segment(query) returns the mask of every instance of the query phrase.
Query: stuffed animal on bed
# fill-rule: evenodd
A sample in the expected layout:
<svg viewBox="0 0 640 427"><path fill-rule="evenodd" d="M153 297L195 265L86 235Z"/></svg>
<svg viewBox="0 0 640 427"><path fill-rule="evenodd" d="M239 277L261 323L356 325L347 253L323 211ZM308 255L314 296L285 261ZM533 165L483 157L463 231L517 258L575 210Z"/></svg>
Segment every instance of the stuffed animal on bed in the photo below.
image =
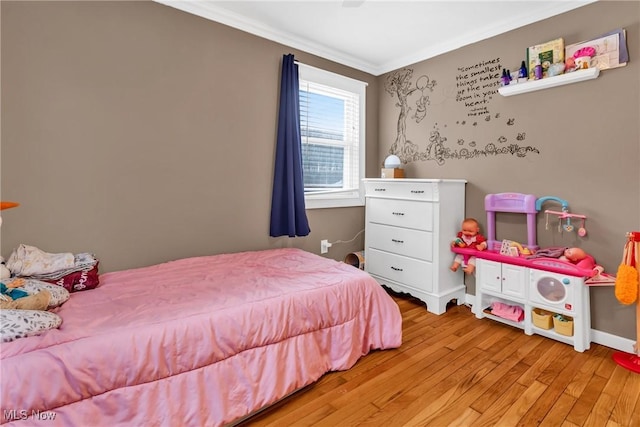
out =
<svg viewBox="0 0 640 427"><path fill-rule="evenodd" d="M20 288L27 282L23 279L13 279L15 280L0 283L0 309L12 309L35 310L48 310L51 299L51 292L46 289L42 289L30 294L27 290Z"/></svg>
<svg viewBox="0 0 640 427"><path fill-rule="evenodd" d="M51 299L51 293L45 289L30 293L26 290L19 288L26 283L24 279L15 279L11 280L11 274L8 268L6 267L4 258L0 256L0 309L14 309L37 310L47 310ZM4 201L0 203L0 210L9 209L20 205L15 202L8 202ZM2 225L0 215L0 226Z"/></svg>
<svg viewBox="0 0 640 427"><path fill-rule="evenodd" d="M0 257L0 281L8 279L11 277L11 273L6 264L4 259L1 255Z"/></svg>
<svg viewBox="0 0 640 427"><path fill-rule="evenodd" d="M20 338L40 334L47 330L59 327L62 323L62 318L57 314L49 310L59 306L69 299L70 294L64 287L33 279L15 279L0 283L0 324L0 341L7 342Z"/></svg>
<svg viewBox="0 0 640 427"><path fill-rule="evenodd" d="M47 311L51 308L57 307L69 299L69 292L63 287L36 280L17 278L11 278L10 270L3 264L4 259L0 257L2 263L0 269L0 341L5 342L12 341L18 338L39 334L49 329L56 328L63 322L57 314ZM19 204L12 202L0 202L0 210L15 207ZM2 222L0 216L0 227Z"/></svg>

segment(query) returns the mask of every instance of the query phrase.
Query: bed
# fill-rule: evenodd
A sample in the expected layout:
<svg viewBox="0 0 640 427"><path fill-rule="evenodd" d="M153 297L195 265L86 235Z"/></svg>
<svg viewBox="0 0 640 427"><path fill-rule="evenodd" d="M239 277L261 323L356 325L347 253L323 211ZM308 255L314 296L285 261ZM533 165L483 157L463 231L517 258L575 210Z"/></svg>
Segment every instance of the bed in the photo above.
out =
<svg viewBox="0 0 640 427"><path fill-rule="evenodd" d="M93 290L76 293L55 312L64 320L60 327L38 335L2 344L0 356L2 423L8 425L84 426L88 425L131 426L213 426L233 423L316 381L326 372L350 369L359 358L373 350L397 348L401 343L401 317L397 304L367 273L348 265L297 249L286 248L182 259L152 266L100 275L101 286Z"/></svg>

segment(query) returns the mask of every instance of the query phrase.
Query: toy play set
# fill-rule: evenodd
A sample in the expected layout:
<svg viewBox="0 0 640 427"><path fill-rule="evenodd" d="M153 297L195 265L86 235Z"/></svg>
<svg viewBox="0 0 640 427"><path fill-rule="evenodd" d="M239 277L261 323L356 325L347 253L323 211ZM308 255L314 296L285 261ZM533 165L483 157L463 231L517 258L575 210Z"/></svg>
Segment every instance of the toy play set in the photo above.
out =
<svg viewBox="0 0 640 427"><path fill-rule="evenodd" d="M487 250L480 250L468 248L456 241L452 242L452 251L464 257L465 262L471 258L477 258L476 283L476 294L473 310L478 318L486 317L521 328L529 335L535 333L573 345L577 351L584 351L590 347L590 311L589 286L614 286L617 299L624 304L637 304L637 319L638 341L634 347L635 354L616 352L613 357L618 364L640 374L640 311L638 273L640 266L640 232L629 233L622 261L616 277L603 272L603 268L596 263L593 257L580 248L568 248L562 247L540 248L537 243L537 215L543 212L545 216L545 229L550 230L550 218L557 218L558 233L576 233L580 238L587 235L586 222L587 216L570 212L568 202L557 197L549 196L538 198L532 194L510 193L490 194L485 197ZM501 212L526 214L527 232L527 242L522 244L508 240L496 241L496 214ZM543 205L548 202L560 203L560 210L543 209Z"/></svg>
<svg viewBox="0 0 640 427"><path fill-rule="evenodd" d="M606 277L598 267L592 257L580 250L576 250L573 258L564 253L565 248L553 248L556 252L546 249L541 250L537 244L537 216L545 202L552 201L561 204L561 211L549 210L544 211L546 218L545 226L549 227L549 216L557 216L559 225L558 232L572 232L576 230L575 225L576 219L581 221L576 233L581 237L586 236L587 232L585 226L587 215L571 213L567 201L558 197L548 196L538 198L533 194L511 193L500 193L498 194L488 194L485 198L487 251L479 251L458 246L453 246L452 251L463 255L467 259L472 256L495 261L508 263L573 276L591 278L598 275L599 283L606 283ZM496 241L496 216L498 212L511 213L517 213L526 215L527 230L527 243L523 244L508 240ZM613 283L613 279L609 278L608 283Z"/></svg>

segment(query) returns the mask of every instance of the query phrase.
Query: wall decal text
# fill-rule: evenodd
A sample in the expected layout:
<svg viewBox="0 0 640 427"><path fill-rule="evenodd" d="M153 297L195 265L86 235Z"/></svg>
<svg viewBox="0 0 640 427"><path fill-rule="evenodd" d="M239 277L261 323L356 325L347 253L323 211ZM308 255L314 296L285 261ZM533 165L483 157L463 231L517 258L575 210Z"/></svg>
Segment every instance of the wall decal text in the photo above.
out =
<svg viewBox="0 0 640 427"><path fill-rule="evenodd" d="M456 101L464 106L467 110L467 117L486 115L490 113L488 107L492 98L497 92L500 82L502 67L499 57L494 59L481 61L471 66L458 67L456 77Z"/></svg>

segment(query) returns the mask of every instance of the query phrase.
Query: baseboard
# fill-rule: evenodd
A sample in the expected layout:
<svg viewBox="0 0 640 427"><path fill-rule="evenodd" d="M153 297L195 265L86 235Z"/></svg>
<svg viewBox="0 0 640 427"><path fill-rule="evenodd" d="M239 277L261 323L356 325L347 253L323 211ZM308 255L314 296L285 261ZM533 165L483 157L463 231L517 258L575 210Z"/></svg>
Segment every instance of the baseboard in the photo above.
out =
<svg viewBox="0 0 640 427"><path fill-rule="evenodd" d="M591 329L590 337L592 343L596 343L616 350L633 354L633 350L634 340L629 339L614 335L609 333ZM475 301L475 295L465 294L465 305L469 306L469 307L473 305Z"/></svg>
<svg viewBox="0 0 640 427"><path fill-rule="evenodd" d="M598 344L602 345L624 352L633 354L633 349L634 341L630 339L625 338L610 334L610 333L600 331L592 329L591 332L591 341Z"/></svg>
<svg viewBox="0 0 640 427"><path fill-rule="evenodd" d="M465 299L464 304L468 306L472 306L474 304L475 300L475 295L465 294Z"/></svg>

